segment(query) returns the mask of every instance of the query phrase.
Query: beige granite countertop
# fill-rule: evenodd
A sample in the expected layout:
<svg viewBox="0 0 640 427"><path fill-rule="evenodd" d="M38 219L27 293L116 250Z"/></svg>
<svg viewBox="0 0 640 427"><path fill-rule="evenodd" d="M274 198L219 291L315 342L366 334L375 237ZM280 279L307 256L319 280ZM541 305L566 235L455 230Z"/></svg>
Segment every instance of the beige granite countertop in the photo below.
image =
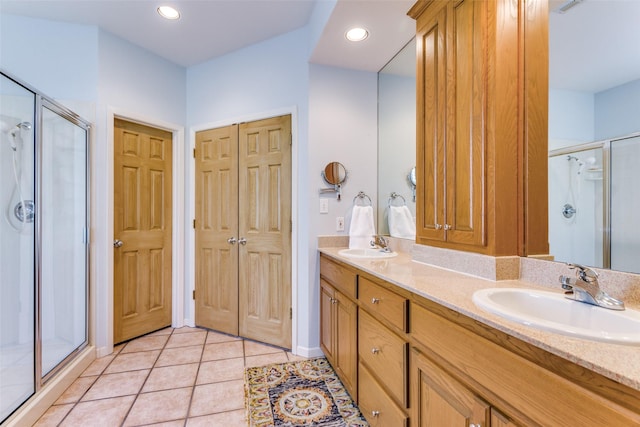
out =
<svg viewBox="0 0 640 427"><path fill-rule="evenodd" d="M570 337L525 326L484 311L477 307L472 301L472 296L475 291L486 288L502 287L531 288L546 290L550 289L519 280L504 280L496 281L484 279L429 265L413 260L410 254L399 252L397 257L379 260L346 258L337 253L343 248L325 248L318 248L321 253L350 265L460 313L545 350L632 388L640 391L640 345L636 346L605 343Z"/></svg>

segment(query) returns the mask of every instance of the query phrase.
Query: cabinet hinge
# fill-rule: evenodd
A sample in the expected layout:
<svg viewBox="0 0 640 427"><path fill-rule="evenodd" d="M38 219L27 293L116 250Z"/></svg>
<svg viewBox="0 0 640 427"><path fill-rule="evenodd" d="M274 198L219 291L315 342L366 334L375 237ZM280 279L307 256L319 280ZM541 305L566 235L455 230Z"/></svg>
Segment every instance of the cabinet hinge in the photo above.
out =
<svg viewBox="0 0 640 427"><path fill-rule="evenodd" d="M192 292L192 299L195 300L196 298L195 296L196 294L195 288Z"/></svg>

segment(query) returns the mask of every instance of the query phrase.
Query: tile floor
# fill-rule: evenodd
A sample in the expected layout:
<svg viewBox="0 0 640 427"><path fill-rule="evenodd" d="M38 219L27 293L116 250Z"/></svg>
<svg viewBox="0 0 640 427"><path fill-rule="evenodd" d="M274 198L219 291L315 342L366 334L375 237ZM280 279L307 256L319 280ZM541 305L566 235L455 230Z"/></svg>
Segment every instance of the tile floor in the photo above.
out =
<svg viewBox="0 0 640 427"><path fill-rule="evenodd" d="M117 347L111 355L95 360L40 419L35 426L89 426L93 427L136 426L191 427L195 426L246 427L244 393L244 368L301 359L282 349L199 328L184 327L179 329L168 328L136 339Z"/></svg>

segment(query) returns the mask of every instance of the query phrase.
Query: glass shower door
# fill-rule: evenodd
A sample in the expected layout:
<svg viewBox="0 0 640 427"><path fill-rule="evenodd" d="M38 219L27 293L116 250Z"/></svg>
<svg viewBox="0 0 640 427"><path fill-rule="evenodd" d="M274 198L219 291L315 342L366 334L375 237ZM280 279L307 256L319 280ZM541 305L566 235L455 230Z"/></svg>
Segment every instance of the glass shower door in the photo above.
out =
<svg viewBox="0 0 640 427"><path fill-rule="evenodd" d="M611 141L611 193L610 198L611 238L611 269L629 272L640 273L640 265L638 261L640 254L640 227L638 227L640 215L640 170L637 165L640 158L640 136Z"/></svg>
<svg viewBox="0 0 640 427"><path fill-rule="evenodd" d="M35 277L34 272L35 258L34 207L34 116L35 94L3 75L0 78L0 203L2 219L0 219L0 411L0 423L33 394L36 388L35 373Z"/></svg>
<svg viewBox="0 0 640 427"><path fill-rule="evenodd" d="M41 184L41 240L40 287L42 359L42 377L46 378L62 361L82 348L87 343L87 282L87 184L86 169L88 128L55 106L44 103L42 110Z"/></svg>

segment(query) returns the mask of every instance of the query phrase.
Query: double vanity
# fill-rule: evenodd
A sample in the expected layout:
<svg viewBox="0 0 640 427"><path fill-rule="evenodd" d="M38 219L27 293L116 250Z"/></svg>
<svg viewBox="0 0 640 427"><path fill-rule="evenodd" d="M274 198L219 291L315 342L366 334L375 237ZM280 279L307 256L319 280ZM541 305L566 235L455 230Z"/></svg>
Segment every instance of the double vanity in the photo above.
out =
<svg viewBox="0 0 640 427"><path fill-rule="evenodd" d="M637 301L627 301L627 311L613 311L564 298L559 282L541 285L521 280L488 280L415 261L410 254L401 252L354 254L339 248L320 248L321 324L321 347L371 426L434 426L577 425L622 426L640 425L640 319ZM595 321L571 324L577 318Z"/></svg>

